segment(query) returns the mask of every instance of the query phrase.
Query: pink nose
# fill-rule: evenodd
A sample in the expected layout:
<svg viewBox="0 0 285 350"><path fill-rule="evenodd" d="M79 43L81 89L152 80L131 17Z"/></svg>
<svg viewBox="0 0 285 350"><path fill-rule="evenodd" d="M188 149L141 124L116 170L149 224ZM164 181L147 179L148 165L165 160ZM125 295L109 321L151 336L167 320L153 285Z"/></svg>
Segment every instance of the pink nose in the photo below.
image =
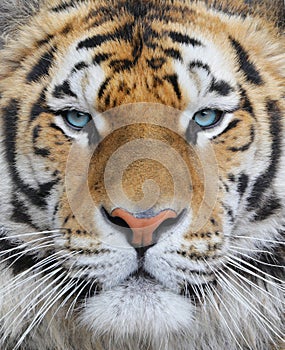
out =
<svg viewBox="0 0 285 350"><path fill-rule="evenodd" d="M127 211L123 209L118 208L113 210L111 215L114 217L118 217L124 220L128 225L133 232L133 236L131 244L134 246L148 246L154 243L153 235L155 230L162 224L165 220L178 217L175 211L169 209L161 211L160 213L155 216L151 217L143 218L138 218L133 215Z"/></svg>

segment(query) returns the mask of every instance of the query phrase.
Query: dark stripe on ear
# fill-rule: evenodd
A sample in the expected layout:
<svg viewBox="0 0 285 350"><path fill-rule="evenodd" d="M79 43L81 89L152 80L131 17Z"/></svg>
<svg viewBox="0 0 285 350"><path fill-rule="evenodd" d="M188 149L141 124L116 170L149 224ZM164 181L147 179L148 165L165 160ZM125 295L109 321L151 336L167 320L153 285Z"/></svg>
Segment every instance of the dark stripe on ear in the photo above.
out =
<svg viewBox="0 0 285 350"><path fill-rule="evenodd" d="M254 141L255 137L255 131L253 126L251 126L250 133L250 141L246 144L240 147L227 147L227 150L229 150L233 152L243 152L249 149L249 148Z"/></svg>
<svg viewBox="0 0 285 350"><path fill-rule="evenodd" d="M182 34L180 33L174 32L170 32L168 33L167 33L172 40L173 41L179 43L195 46L204 46L199 40L192 38L187 35Z"/></svg>
<svg viewBox="0 0 285 350"><path fill-rule="evenodd" d="M177 74L172 74L174 75L167 75L163 77L165 79L172 85L178 99L180 100L181 98L181 92L178 82L178 78Z"/></svg>
<svg viewBox="0 0 285 350"><path fill-rule="evenodd" d="M211 74L211 71L209 65L202 62L203 61L196 60L189 63L189 70L191 70L195 68L198 68L206 70L209 73L207 74Z"/></svg>
<svg viewBox="0 0 285 350"><path fill-rule="evenodd" d="M29 83L33 82L37 82L44 76L48 75L49 70L53 63L55 48L54 48L44 54L43 55L38 62L27 75L26 80Z"/></svg>
<svg viewBox="0 0 285 350"><path fill-rule="evenodd" d="M260 205L260 201L263 195L271 186L279 166L280 158L282 152L282 148L281 146L283 137L283 133L281 121L283 117L281 112L278 106L276 101L271 100L267 102L266 107L268 115L268 120L270 124L270 133L272 141L271 144L271 150L270 163L265 172L260 175L256 180L253 187L250 197L248 199L247 210L253 210Z"/></svg>
<svg viewBox="0 0 285 350"><path fill-rule="evenodd" d="M209 92L216 92L220 95L223 96L227 96L232 92L234 91L233 87L231 87L228 83L223 80L217 80L213 79L211 85L209 89Z"/></svg>
<svg viewBox="0 0 285 350"><path fill-rule="evenodd" d="M254 84L259 85L263 84L263 81L258 70L255 65L251 62L248 54L237 40L230 38L231 42L232 45L237 55L240 67L240 68L244 73L246 77L249 82Z"/></svg>
<svg viewBox="0 0 285 350"><path fill-rule="evenodd" d="M77 98L77 95L71 90L70 86L70 82L67 80L66 80L60 85L55 86L55 87L52 93L53 97L58 98L62 98L66 95L72 97Z"/></svg>

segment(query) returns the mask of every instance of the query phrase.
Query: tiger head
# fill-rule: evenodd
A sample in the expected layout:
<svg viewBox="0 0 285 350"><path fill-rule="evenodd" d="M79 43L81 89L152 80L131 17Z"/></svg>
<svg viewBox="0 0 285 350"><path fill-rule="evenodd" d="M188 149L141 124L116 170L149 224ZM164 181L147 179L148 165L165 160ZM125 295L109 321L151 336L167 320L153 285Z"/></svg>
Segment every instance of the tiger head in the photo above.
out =
<svg viewBox="0 0 285 350"><path fill-rule="evenodd" d="M58 285L68 295L61 308L81 307L71 316L80 329L88 328L95 340L113 339L125 349L127 344L152 344L154 350L172 343L178 338L183 350L203 338L206 345L205 331L212 335L220 317L214 307L229 309L235 322L240 325L243 317L236 310L247 310L243 298L252 298L243 291L240 303L231 301L235 295L230 282L243 285L247 269L259 273L254 260L267 262L273 253L275 261L282 261L282 251L277 242L281 240L284 221L284 70L284 48L276 28L239 2L186 1L132 1L90 0L69 2L48 0L39 5L36 1L29 21L8 34L1 54L0 89L3 177L1 207L1 220L11 236L18 234L20 241L35 247L26 256L26 260L45 261L50 255L60 270ZM269 330L259 335L265 345L269 334L275 334ZM25 271L25 266L12 262L18 274ZM270 293L277 299L280 293L269 284ZM281 315L279 303L274 306L274 315ZM261 321L257 318L252 327L257 330ZM251 330L244 330L244 338L249 339ZM42 231L41 237L28 233ZM220 340L215 340L216 348L221 348ZM234 330L235 337L242 339L238 331Z"/></svg>

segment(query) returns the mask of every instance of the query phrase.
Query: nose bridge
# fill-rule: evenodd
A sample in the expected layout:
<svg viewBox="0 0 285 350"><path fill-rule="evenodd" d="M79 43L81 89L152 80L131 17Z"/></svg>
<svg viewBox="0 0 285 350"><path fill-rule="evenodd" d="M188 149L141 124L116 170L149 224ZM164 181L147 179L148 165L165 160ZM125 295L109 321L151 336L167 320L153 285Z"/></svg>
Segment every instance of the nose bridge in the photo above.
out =
<svg viewBox="0 0 285 350"><path fill-rule="evenodd" d="M128 225L132 231L133 235L131 243L134 247L142 246L149 246L154 243L154 239L153 235L155 231L162 223L168 219L174 218L178 217L177 216L176 212L170 209L164 210L157 214L157 215L146 217L141 218L136 216L121 208L118 208L112 211L112 217L118 217L124 220Z"/></svg>

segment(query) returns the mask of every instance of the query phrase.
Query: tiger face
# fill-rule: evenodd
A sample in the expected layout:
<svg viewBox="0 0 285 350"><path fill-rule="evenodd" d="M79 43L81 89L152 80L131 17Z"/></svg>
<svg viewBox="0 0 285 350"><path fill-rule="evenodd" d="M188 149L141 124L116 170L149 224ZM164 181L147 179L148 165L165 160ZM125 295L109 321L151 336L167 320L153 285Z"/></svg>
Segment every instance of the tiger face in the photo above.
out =
<svg viewBox="0 0 285 350"><path fill-rule="evenodd" d="M259 18L236 0L231 4L188 1L75 1L67 2L46 0L19 31L18 37L9 39L1 54L3 65L0 70L1 108L1 156L3 177L1 207L3 266L9 262L9 279L4 284L4 293L12 293L11 302L2 301L2 344L11 349L22 344L35 349L87 349L217 349L278 349L282 336L282 279L284 208L284 54L281 37L271 23ZM41 333L49 323L53 326L45 344L41 339ZM25 306L11 307L24 296ZM14 250L20 257L9 254Z"/></svg>

